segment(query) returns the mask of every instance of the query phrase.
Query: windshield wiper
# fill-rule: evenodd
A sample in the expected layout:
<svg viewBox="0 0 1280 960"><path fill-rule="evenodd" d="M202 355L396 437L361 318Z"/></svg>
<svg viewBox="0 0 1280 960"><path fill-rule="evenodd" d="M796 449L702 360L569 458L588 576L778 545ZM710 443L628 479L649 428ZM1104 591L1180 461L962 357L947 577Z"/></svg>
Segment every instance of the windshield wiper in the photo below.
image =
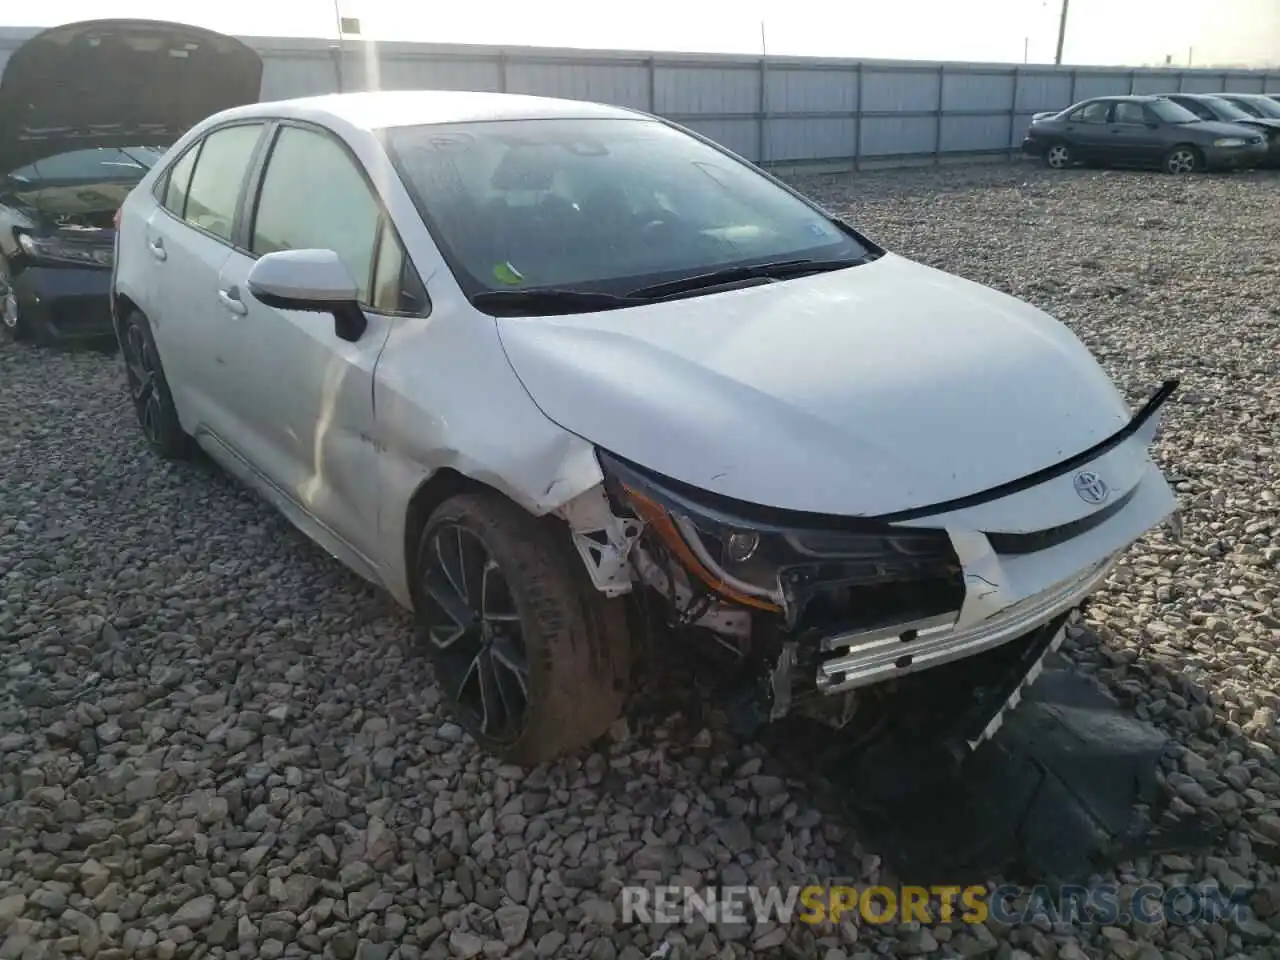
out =
<svg viewBox="0 0 1280 960"><path fill-rule="evenodd" d="M496 316L536 316L594 312L638 305L645 300L605 293L564 288L528 288L530 289L488 291L475 294L470 299L472 306Z"/></svg>
<svg viewBox="0 0 1280 960"><path fill-rule="evenodd" d="M736 282L755 279L781 279L801 276L805 274L838 270L863 264L869 261L865 257L834 259L816 259L808 258L769 262L754 265L729 267L707 273L651 285L630 291L626 296L645 300L655 300Z"/></svg>

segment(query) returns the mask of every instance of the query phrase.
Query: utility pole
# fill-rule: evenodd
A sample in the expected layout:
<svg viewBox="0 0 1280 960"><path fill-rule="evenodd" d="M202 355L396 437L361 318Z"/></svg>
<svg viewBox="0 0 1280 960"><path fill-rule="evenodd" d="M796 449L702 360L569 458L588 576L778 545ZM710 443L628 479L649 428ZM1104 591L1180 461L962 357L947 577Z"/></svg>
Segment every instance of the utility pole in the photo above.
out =
<svg viewBox="0 0 1280 960"><path fill-rule="evenodd" d="M1063 49L1064 42L1068 18L1069 0L1062 0L1060 19L1055 60L1055 65L1061 65L1062 61Z"/></svg>

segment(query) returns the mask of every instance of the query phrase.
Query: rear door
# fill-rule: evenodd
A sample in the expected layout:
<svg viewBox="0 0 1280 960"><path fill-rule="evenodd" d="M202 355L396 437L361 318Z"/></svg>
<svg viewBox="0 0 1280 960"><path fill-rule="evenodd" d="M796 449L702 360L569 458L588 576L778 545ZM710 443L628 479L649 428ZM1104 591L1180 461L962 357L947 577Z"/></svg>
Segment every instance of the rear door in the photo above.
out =
<svg viewBox="0 0 1280 960"><path fill-rule="evenodd" d="M218 292L241 331L234 360L244 383L233 399L235 430L228 438L261 475L324 529L311 531L333 549L355 549L357 566L372 553L376 534L379 442L373 407L373 370L392 327L412 306L401 296L413 268L360 163L337 136L318 126L283 121L274 137L246 226L245 247L224 260ZM288 249L323 249L336 251L357 281L369 326L358 342L338 338L332 315L275 309L256 301L248 291L248 277L257 256ZM342 543L335 545L327 534L336 534Z"/></svg>
<svg viewBox="0 0 1280 960"><path fill-rule="evenodd" d="M267 126L263 120L217 127L186 150L156 184L156 204L146 224L146 244L154 265L149 317L175 401L189 421L188 429L204 428L218 433L227 428L227 352L230 332L227 315L218 298L218 277L232 250L234 226L246 192L247 177Z"/></svg>
<svg viewBox="0 0 1280 960"><path fill-rule="evenodd" d="M1163 140L1160 128L1162 122L1144 103L1132 101L1120 101L1115 103L1109 128L1115 158L1126 163L1145 164L1158 161L1163 149Z"/></svg>

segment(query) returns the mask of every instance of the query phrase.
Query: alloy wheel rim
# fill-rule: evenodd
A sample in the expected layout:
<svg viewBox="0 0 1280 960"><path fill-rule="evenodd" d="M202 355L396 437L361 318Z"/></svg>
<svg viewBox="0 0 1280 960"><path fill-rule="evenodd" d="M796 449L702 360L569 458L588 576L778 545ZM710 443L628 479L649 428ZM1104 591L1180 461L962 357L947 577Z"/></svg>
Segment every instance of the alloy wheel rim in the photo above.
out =
<svg viewBox="0 0 1280 960"><path fill-rule="evenodd" d="M150 345L137 323L132 323L127 329L124 354L131 395L145 436L152 442L158 442L160 430L160 398L156 383L156 364Z"/></svg>
<svg viewBox="0 0 1280 960"><path fill-rule="evenodd" d="M1188 173L1194 170L1195 164L1194 156L1188 151L1184 150L1180 150L1171 155L1169 162L1169 169L1174 173Z"/></svg>
<svg viewBox="0 0 1280 960"><path fill-rule="evenodd" d="M1052 167L1060 167L1064 166L1066 162L1067 152L1066 148L1059 146L1053 146L1049 152L1049 162Z"/></svg>
<svg viewBox="0 0 1280 960"><path fill-rule="evenodd" d="M529 707L529 671L522 624L506 577L479 536L459 524L443 524L434 530L427 544L421 573L423 634L432 651L443 684L483 736L499 742L511 742L521 736Z"/></svg>

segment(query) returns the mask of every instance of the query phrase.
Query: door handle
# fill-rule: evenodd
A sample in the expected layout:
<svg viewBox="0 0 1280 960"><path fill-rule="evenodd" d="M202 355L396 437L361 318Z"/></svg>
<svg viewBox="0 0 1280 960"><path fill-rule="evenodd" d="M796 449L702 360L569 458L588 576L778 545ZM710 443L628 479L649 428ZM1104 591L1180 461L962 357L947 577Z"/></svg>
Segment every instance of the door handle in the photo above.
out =
<svg viewBox="0 0 1280 960"><path fill-rule="evenodd" d="M167 260L167 252L164 247L163 240L159 238L156 238L148 241L148 245L153 255L157 260L162 261Z"/></svg>
<svg viewBox="0 0 1280 960"><path fill-rule="evenodd" d="M220 300L225 307L233 313L239 315L245 315L248 309L247 306L240 297L239 291L237 287L233 286L224 290L219 290L218 295Z"/></svg>

